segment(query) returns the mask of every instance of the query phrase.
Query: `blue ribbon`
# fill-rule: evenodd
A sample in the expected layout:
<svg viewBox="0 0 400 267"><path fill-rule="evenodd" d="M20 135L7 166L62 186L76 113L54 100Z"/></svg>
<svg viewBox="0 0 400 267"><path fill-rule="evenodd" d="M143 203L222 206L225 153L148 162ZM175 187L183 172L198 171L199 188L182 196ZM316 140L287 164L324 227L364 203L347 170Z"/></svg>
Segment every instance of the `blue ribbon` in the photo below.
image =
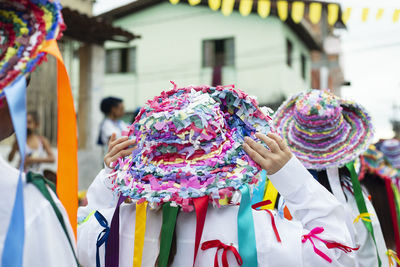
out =
<svg viewBox="0 0 400 267"><path fill-rule="evenodd" d="M266 179L267 181L266 171L264 170L262 170L260 176L261 174L261 178L254 190L253 192L253 196L251 204L253 204L252 205L260 202L263 201L264 196L266 188Z"/></svg>
<svg viewBox="0 0 400 267"><path fill-rule="evenodd" d="M257 267L257 254L255 233L253 217L251 206L251 202L249 190L248 185L244 185L240 190L242 194L241 201L238 214L238 239L239 253L243 259L243 263L242 267Z"/></svg>
<svg viewBox="0 0 400 267"><path fill-rule="evenodd" d="M23 193L23 187L22 176L25 159L26 134L27 130L26 121L26 80L24 76L21 76L20 78L4 89L4 91L8 105L18 144L21 157L20 170L14 203L9 226L5 239L1 263L1 267L22 267L23 263L23 256L25 236L24 200Z"/></svg>
<svg viewBox="0 0 400 267"><path fill-rule="evenodd" d="M106 219L100 212L96 211L94 215L101 226L105 228L98 236L96 244L96 267L101 267L100 262L99 249L102 245L107 243L108 238L110 230L108 223Z"/></svg>

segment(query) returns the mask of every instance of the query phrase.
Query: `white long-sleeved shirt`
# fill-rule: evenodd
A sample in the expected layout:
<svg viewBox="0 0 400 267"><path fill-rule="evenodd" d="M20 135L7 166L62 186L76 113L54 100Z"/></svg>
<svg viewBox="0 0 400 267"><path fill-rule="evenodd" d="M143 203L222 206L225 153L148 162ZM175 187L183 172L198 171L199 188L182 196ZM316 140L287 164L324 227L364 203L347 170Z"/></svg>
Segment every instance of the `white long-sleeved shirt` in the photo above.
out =
<svg viewBox="0 0 400 267"><path fill-rule="evenodd" d="M25 238L23 260L23 267L72 267L77 265L67 238L59 221L50 203L34 185L26 183L25 174L23 174L22 178L24 182L24 199L25 231ZM5 240L10 221L18 181L19 171L8 164L0 157L0 235L0 255L2 255ZM61 203L51 189L49 189L51 195L62 214L71 240L75 249L75 238L69 223L68 215Z"/></svg>
<svg viewBox="0 0 400 267"><path fill-rule="evenodd" d="M289 221L280 217L273 211L276 224L282 242L278 243L271 225L271 219L265 211L253 211L253 215L256 239L258 265L268 267L297 266L354 266L354 257L352 253L346 253L339 249L328 249L321 241L313 240L317 247L332 259L331 264L316 254L310 241L302 243L302 237L316 227L324 227L324 232L317 236L325 240L338 242L347 246L352 242L344 220L344 208L333 196L314 179L294 156L279 172L269 176L272 182L277 189L285 198L295 220ZM87 267L96 266L96 241L99 234L103 229L99 224L94 216L88 216L93 210L99 210L110 224L117 200L107 186L108 180L106 171L102 170L89 188L87 195L88 201L88 206L79 208L78 217L83 218L87 216L87 220L78 227L78 258L83 266ZM237 222L238 206L230 206L219 208L209 206L204 227L201 243L210 240L217 239L226 244L232 244L238 249ZM191 266L193 261L196 220L195 212L187 213L181 212L178 216L176 225L177 243L177 251L172 266L186 267ZM120 267L132 266L133 260L135 220L135 205L123 203L120 209ZM162 212L148 209L143 255L142 266L154 266L159 250L159 237L162 221ZM215 249L209 249L205 251L199 249L196 263L197 267L213 266L215 253ZM238 266L232 253L228 253L228 259L230 266ZM101 266L104 266L104 245L100 251Z"/></svg>

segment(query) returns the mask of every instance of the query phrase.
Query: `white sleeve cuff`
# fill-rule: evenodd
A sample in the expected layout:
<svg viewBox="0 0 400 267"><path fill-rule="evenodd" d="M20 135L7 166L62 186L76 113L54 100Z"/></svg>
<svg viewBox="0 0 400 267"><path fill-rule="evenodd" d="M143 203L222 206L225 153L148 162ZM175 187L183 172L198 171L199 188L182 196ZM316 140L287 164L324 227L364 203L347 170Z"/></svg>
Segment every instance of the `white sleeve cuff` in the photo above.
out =
<svg viewBox="0 0 400 267"><path fill-rule="evenodd" d="M267 174L268 178L270 179L272 183L278 191L283 197L287 197L294 192L298 191L309 179L313 179L312 175L308 171L297 158L293 155L291 159L277 172L275 174L269 175Z"/></svg>

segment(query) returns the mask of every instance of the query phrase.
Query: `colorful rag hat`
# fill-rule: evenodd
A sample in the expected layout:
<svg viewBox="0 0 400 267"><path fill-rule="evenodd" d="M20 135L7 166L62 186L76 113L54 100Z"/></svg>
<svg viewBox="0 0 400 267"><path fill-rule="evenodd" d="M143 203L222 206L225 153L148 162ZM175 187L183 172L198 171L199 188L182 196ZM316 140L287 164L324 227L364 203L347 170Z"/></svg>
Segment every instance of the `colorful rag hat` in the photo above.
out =
<svg viewBox="0 0 400 267"><path fill-rule="evenodd" d="M325 169L331 167L342 167L347 163L355 159L366 150L372 141L373 135L373 130L370 117L366 112L363 107L351 101L341 99L328 91L312 89L295 95L283 103L273 116L274 123L278 131L287 142L292 151L296 156L304 165L307 169Z"/></svg>
<svg viewBox="0 0 400 267"><path fill-rule="evenodd" d="M0 1L0 97L4 96L3 89L21 76L33 71L35 67L41 63L45 57L46 53L40 52L43 45L47 40L59 38L63 29L65 28L61 14L61 6L58 1L40 0L14 0L12 1Z"/></svg>
<svg viewBox="0 0 400 267"><path fill-rule="evenodd" d="M127 134L138 141L137 148L131 155L118 161L113 176L113 190L140 202L147 201L151 207L156 207L166 202L183 207L183 211L191 211L193 207L192 199L204 196L209 196L210 201L218 205L244 185L253 185L258 183L260 168L242 149L242 144L245 136L251 136L258 131L265 133L270 132L270 123L272 119L259 108L256 100L233 86L226 86L210 87L204 86L196 87L192 86L178 89L175 84L174 89L163 93L148 102L141 110Z"/></svg>
<svg viewBox="0 0 400 267"><path fill-rule="evenodd" d="M380 150L386 157L392 166L397 169L400 169L400 141L396 139L391 139L383 141L379 148Z"/></svg>
<svg viewBox="0 0 400 267"><path fill-rule="evenodd" d="M388 160L383 153L378 150L374 145L370 145L368 149L364 154L360 156L361 169L360 170L359 179L362 180L365 176L366 173L371 173L383 178L388 178L395 179L400 177L400 171L392 167Z"/></svg>

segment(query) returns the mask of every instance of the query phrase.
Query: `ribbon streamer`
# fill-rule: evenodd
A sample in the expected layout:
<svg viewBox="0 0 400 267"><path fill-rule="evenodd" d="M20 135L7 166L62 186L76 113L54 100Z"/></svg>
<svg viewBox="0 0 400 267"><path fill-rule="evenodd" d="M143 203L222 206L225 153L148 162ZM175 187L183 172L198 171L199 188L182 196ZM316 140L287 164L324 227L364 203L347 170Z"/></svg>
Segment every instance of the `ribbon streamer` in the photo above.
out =
<svg viewBox="0 0 400 267"><path fill-rule="evenodd" d="M319 234L323 232L325 228L321 227L315 227L315 228L311 230L309 234L305 235L302 236L302 243L304 243L308 240L310 241L313 247L315 253L330 263L333 261L324 253L316 247L313 240L312 239L314 238L320 241L325 244L325 246L329 249L337 248L347 253L358 250L360 248L352 248L344 245L337 242L328 241L324 240L317 236Z"/></svg>
<svg viewBox="0 0 400 267"><path fill-rule="evenodd" d="M193 199L194 207L195 205L196 217L196 226L195 243L194 252L193 267L195 266L195 262L196 260L199 247L202 235L208 207L208 196L204 196L202 197Z"/></svg>
<svg viewBox="0 0 400 267"><path fill-rule="evenodd" d="M100 262L99 250L102 245L105 244L106 246L110 231L106 218L99 212L97 211L94 213L95 217L101 226L104 227L103 232L102 230L98 236L96 243L96 267L101 267Z"/></svg>
<svg viewBox="0 0 400 267"><path fill-rule="evenodd" d="M302 243L304 243L308 240L310 241L313 247L315 253L321 257L325 260L330 263L332 263L332 259L330 258L324 253L316 247L314 242L313 239L314 238L319 240L324 243L327 241L323 240L316 235L319 234L323 232L325 228L321 227L317 227L313 229L312 229L309 234L305 235L302 236Z"/></svg>
<svg viewBox="0 0 400 267"><path fill-rule="evenodd" d="M365 212L367 213L362 213L357 216L354 220L353 223L357 223L361 218L362 221L371 222L370 216L371 218L372 214L367 212Z"/></svg>
<svg viewBox="0 0 400 267"><path fill-rule="evenodd" d="M274 208L276 204L278 193L277 189L274 187L271 181L269 181L267 185L267 190L266 188L265 194L263 200L270 200L271 202L271 203L263 207L260 208L263 209L274 209Z"/></svg>
<svg viewBox="0 0 400 267"><path fill-rule="evenodd" d="M18 181L16 189L16 193L10 221L5 239L4 244L1 262L1 267L20 267L23 265L23 261L25 234L24 200L22 175L25 159L26 133L26 79L22 76L16 81L4 89L4 91L9 108L10 113L20 152L21 158Z"/></svg>
<svg viewBox="0 0 400 267"><path fill-rule="evenodd" d="M250 196L248 185L245 185L240 189L242 196L238 214L238 236L239 252L242 257L243 261L243 266L254 267L258 267L257 256L256 241L255 234L253 216L251 207Z"/></svg>
<svg viewBox="0 0 400 267"><path fill-rule="evenodd" d="M142 259L144 243L145 234L146 228L147 206L147 202L143 202L139 204L136 203L136 210L135 229L134 250L133 266L138 267L142 265Z"/></svg>
<svg viewBox="0 0 400 267"><path fill-rule="evenodd" d="M394 267L395 265L395 263L393 261L394 259L399 266L400 266L400 260L397 255L397 253L390 249L385 253L388 255L389 265L390 267Z"/></svg>
<svg viewBox="0 0 400 267"><path fill-rule="evenodd" d="M58 92L57 96L58 108L57 117L58 115L57 142L58 153L57 180L57 193L67 212L76 237L78 199L77 195L78 189L77 149L77 131L76 116L74 107L73 98L68 75L58 46L56 40L53 39L46 42L41 50L53 56L57 59L57 82Z"/></svg>
<svg viewBox="0 0 400 267"><path fill-rule="evenodd" d="M271 224L277 240L280 244L281 242L281 241L279 233L276 226L274 216L270 210L266 209L265 211L270 215L271 220ZM262 207L271 203L271 201L270 200L266 200L252 205L252 208L256 210L258 209L256 208Z"/></svg>
<svg viewBox="0 0 400 267"><path fill-rule="evenodd" d="M361 188L361 186L356 172L354 166L354 162L351 162L346 164L346 166L350 173L353 188L354 192L354 195L358 209L360 213L360 214L367 213L369 213L368 212ZM375 238L372 223L369 221L363 220L363 222L367 229L371 235L372 239L373 239L376 250L378 262L378 265L381 266L381 260L379 254L378 249Z"/></svg>
<svg viewBox="0 0 400 267"><path fill-rule="evenodd" d="M201 247L202 250L206 250L212 248L217 248L214 259L214 267L219 267L218 258L218 253L220 249L223 249L222 257L222 261L223 267L229 267L229 264L227 258L227 251L231 251L234 255L238 264L238 265L242 265L243 261L240 255L236 249L233 245L227 245L223 243L219 240L211 240L203 243Z"/></svg>
<svg viewBox="0 0 400 267"><path fill-rule="evenodd" d="M118 267L119 265L119 234L120 206L124 201L127 197L121 195L119 198L117 205L112 218L109 235L108 240L106 244L105 261L105 266L108 267Z"/></svg>
<svg viewBox="0 0 400 267"><path fill-rule="evenodd" d="M167 267L172 243L173 235L175 229L176 221L179 209L178 207L174 207L170 206L170 203L164 203L162 209L163 215L161 233L160 249L158 263L158 267Z"/></svg>
<svg viewBox="0 0 400 267"><path fill-rule="evenodd" d="M400 236L398 224L398 220L396 206L396 202L394 194L392 187L392 182L390 178L384 178L387 195L388 199L391 216L393 227L395 237L396 251L398 253L400 253Z"/></svg>

